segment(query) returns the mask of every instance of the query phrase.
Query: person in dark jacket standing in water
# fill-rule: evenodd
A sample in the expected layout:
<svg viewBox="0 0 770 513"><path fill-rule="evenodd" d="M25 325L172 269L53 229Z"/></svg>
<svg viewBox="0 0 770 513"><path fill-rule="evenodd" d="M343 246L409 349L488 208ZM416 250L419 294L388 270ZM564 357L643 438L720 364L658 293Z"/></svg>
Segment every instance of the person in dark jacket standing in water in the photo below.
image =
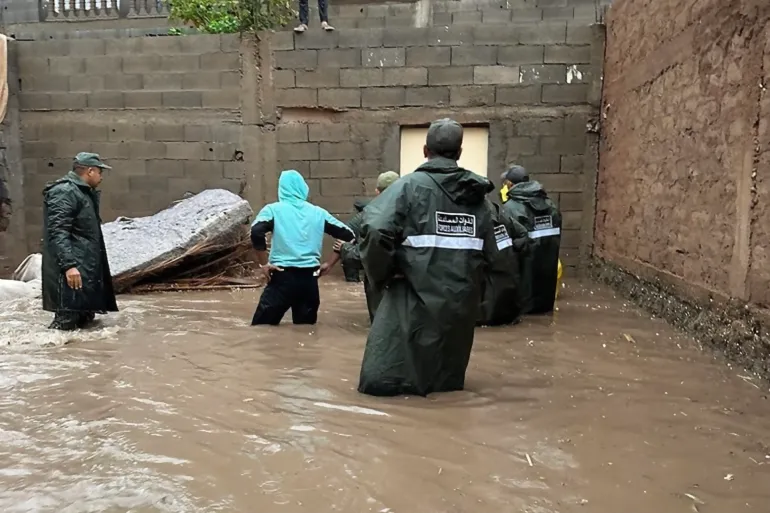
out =
<svg viewBox="0 0 770 513"><path fill-rule="evenodd" d="M522 166L512 165L501 177L503 184L503 192L507 195L507 199L503 204L503 209L526 228L531 241L529 252L523 260L522 271L522 291L523 313L541 314L553 311L556 294L562 218L559 210L539 182L530 179L526 170Z"/></svg>
<svg viewBox="0 0 770 513"><path fill-rule="evenodd" d="M98 154L83 152L75 157L72 170L62 178L47 185L44 190L43 213L42 284L43 309L56 314L49 328L67 331L85 327L94 320L96 313L118 312L107 255L103 239L99 209L99 193L97 189L102 180L104 171L112 169L102 162Z"/></svg>
<svg viewBox="0 0 770 513"><path fill-rule="evenodd" d="M347 282L361 282L360 271L360 264L350 259L341 258L341 263L346 283ZM353 229L353 224L360 225L361 213L370 200L367 199L356 199L354 203L355 214L347 223L354 231L358 237L357 228ZM339 255L340 248L342 243L341 241L337 241L334 246L335 256ZM353 243L344 243L348 245ZM332 262L336 263L337 259Z"/></svg>
<svg viewBox="0 0 770 513"><path fill-rule="evenodd" d="M361 239L361 225L363 221L363 211L368 202L367 200L355 215L349 220L348 225L356 235L356 241L350 242L336 241L334 247L335 254L330 261L330 266L333 266L337 260L341 259L343 265L358 272L362 267L359 248L359 244ZM366 299L370 318L370 322L373 322L375 312L381 299L381 292L373 289L369 282L364 274L363 280ZM386 171L378 176L375 192L376 197L401 177L395 171Z"/></svg>
<svg viewBox="0 0 770 513"><path fill-rule="evenodd" d="M358 389L361 393L379 396L410 394L424 396L433 392L462 390L472 347L485 264L497 247L493 222L485 203L486 195L495 188L487 179L457 165L462 151L463 129L455 120L443 119L431 123L423 153L428 160L413 173L400 178L372 201L364 210L360 251L365 273L374 288L383 292L365 347ZM509 241L500 240L500 248Z"/></svg>
<svg viewBox="0 0 770 513"><path fill-rule="evenodd" d="M350 241L354 239L354 232L324 209L308 202L309 188L301 174L294 169L281 172L278 187L278 202L269 204L262 208L252 224L251 233L252 245L256 249L259 264L267 283L253 317L251 325L278 325L287 311L291 308L293 324L315 324L320 303L318 276L321 271L320 260L324 233L341 240ZM269 258L266 249L266 235L269 231L273 233Z"/></svg>

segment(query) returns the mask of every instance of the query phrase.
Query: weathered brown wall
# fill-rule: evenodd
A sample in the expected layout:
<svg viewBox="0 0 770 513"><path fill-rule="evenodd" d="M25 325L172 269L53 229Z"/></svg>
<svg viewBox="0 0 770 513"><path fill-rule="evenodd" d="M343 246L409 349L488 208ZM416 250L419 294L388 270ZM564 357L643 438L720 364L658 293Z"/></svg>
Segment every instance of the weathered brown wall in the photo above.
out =
<svg viewBox="0 0 770 513"><path fill-rule="evenodd" d="M770 306L770 268L767 264L768 230L770 223L768 176L768 77L770 4L764 0L618 0L609 11L604 90L604 120L597 194L596 253L603 258L637 272L682 286L696 295L714 293Z"/></svg>

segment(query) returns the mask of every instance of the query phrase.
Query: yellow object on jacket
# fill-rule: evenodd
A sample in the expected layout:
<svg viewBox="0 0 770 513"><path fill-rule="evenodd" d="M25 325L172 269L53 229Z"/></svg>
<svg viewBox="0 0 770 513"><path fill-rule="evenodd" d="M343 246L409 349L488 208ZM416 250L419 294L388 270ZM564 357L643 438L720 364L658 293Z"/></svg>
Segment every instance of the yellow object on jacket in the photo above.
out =
<svg viewBox="0 0 770 513"><path fill-rule="evenodd" d="M559 258L558 263L557 274L557 278L556 291L555 298L558 298L559 289L561 288L563 270L561 262Z"/></svg>
<svg viewBox="0 0 770 513"><path fill-rule="evenodd" d="M508 194L509 190L507 186L508 185L503 185L500 191L502 202L505 203L508 199Z"/></svg>

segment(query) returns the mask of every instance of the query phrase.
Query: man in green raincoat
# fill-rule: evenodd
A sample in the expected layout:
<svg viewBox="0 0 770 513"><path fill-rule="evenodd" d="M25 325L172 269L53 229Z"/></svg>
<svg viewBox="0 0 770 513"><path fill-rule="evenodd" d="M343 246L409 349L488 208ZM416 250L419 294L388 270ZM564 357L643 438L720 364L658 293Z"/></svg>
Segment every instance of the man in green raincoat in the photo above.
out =
<svg viewBox="0 0 770 513"><path fill-rule="evenodd" d="M410 394L424 396L433 392L462 390L472 347L485 264L497 249L493 221L485 203L486 195L495 188L487 179L457 166L462 150L463 129L456 121L443 119L430 124L423 153L428 160L414 172L398 179L364 209L360 249L364 270L372 286L383 293L366 343L358 389L362 393L379 396Z"/></svg>
<svg viewBox="0 0 770 513"><path fill-rule="evenodd" d="M496 225L495 234L496 241L502 241L500 249L494 254L485 270L485 277L479 318L477 324L485 326L494 326L518 323L522 312L521 283L521 264L526 255L529 248L529 242L527 230L496 203L487 200L487 205L493 220Z"/></svg>
<svg viewBox="0 0 770 513"><path fill-rule="evenodd" d="M523 261L522 270L522 287L523 313L541 314L553 311L556 296L562 219L561 213L539 182L530 179L526 170L522 166L512 165L501 177L504 189L507 189L507 201L502 205L504 210L527 229L530 240L530 249Z"/></svg>
<svg viewBox="0 0 770 513"><path fill-rule="evenodd" d="M63 177L47 185L44 190L43 215L42 285L43 309L54 313L55 317L49 328L68 331L84 327L94 319L96 313L118 312L107 255L102 234L99 210L99 193L97 189L102 180L104 171L112 169L102 162L98 154L83 152L75 157L72 170Z"/></svg>
<svg viewBox="0 0 770 513"><path fill-rule="evenodd" d="M334 248L335 254L341 259L343 266L347 266L358 271L362 269L362 265L360 256L359 245L361 238L361 225L363 221L363 210L369 202L358 200L356 207L358 211L348 222L348 227L352 229L356 236L356 240L346 243L340 240L336 241ZM372 288L364 273L363 279L365 294L370 318L370 322L373 322L375 312L381 299L381 292ZM391 171L386 171L378 176L375 192L375 197L383 192L392 184L400 178L397 172ZM335 264L336 258L332 260L331 266Z"/></svg>

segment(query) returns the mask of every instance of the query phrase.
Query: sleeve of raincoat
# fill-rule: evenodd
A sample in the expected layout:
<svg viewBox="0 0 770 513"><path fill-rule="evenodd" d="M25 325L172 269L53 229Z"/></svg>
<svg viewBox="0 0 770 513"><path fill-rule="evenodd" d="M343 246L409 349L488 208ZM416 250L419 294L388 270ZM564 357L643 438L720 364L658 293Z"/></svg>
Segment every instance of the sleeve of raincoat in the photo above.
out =
<svg viewBox="0 0 770 513"><path fill-rule="evenodd" d="M76 196L64 186L57 186L48 191L45 198L47 209L47 222L49 238L59 267L63 273L70 269L77 267L77 261L74 256L71 241L73 222L78 210L78 201Z"/></svg>
<svg viewBox="0 0 770 513"><path fill-rule="evenodd" d="M408 180L397 180L370 203L366 207L363 212L363 221L361 227L360 256L366 276L376 288L380 288L397 273L396 256L396 251L403 239L403 232L408 213L409 200L407 186Z"/></svg>
<svg viewBox="0 0 770 513"><path fill-rule="evenodd" d="M273 231L274 227L274 216L271 205L265 205L260 211L252 224L250 235L253 247L258 251L265 251L267 247L266 234Z"/></svg>
<svg viewBox="0 0 770 513"><path fill-rule="evenodd" d="M362 268L360 256L359 245L360 240L356 240L351 242L347 242L342 245L340 251L340 256L344 264L353 268L358 269ZM357 235L361 233L361 226L363 218L363 210L355 214L347 223L348 227Z"/></svg>

